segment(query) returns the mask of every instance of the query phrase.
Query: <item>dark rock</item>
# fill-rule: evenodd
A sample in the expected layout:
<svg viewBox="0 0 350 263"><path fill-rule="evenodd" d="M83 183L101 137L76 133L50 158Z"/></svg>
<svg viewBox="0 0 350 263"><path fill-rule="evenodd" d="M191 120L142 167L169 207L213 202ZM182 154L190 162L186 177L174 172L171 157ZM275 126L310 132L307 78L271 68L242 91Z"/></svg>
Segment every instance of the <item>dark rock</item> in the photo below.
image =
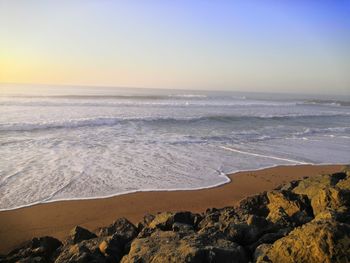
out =
<svg viewBox="0 0 350 263"><path fill-rule="evenodd" d="M189 225L195 228L196 228L202 219L202 216L198 214L194 214L190 212L186 211L184 212L176 212L174 215L174 223L178 223L185 224Z"/></svg>
<svg viewBox="0 0 350 263"><path fill-rule="evenodd" d="M149 236L156 231L156 229L147 227L143 227L143 228L139 233L137 237L138 238L144 238Z"/></svg>
<svg viewBox="0 0 350 263"><path fill-rule="evenodd" d="M109 262L119 262L124 255L128 253L130 248L127 243L125 243L126 240L121 236L117 234L112 235L114 236L108 238L100 243L99 245L99 249L101 253L105 255Z"/></svg>
<svg viewBox="0 0 350 263"><path fill-rule="evenodd" d="M100 230L100 237L108 236L99 244L99 251L106 257L108 261L113 262L119 262L122 257L129 251L129 247L130 243L138 234L138 229L131 222L124 218L120 218L111 225L107 227Z"/></svg>
<svg viewBox="0 0 350 263"><path fill-rule="evenodd" d="M190 233L190 232L194 231L194 229L192 225L185 224L183 223L179 223L175 222L172 227L172 230L176 232L186 233Z"/></svg>
<svg viewBox="0 0 350 263"><path fill-rule="evenodd" d="M246 198L239 202L238 209L247 214L252 214L260 216L266 217L269 212L268 208L267 207L268 201L267 197L266 192L260 194L249 197Z"/></svg>
<svg viewBox="0 0 350 263"><path fill-rule="evenodd" d="M118 218L114 223L107 227L101 228L99 232L99 236L103 237L106 236L110 236L116 234L123 238L125 242L125 243L129 242L136 237L138 233L138 229L129 221L125 218Z"/></svg>
<svg viewBox="0 0 350 263"><path fill-rule="evenodd" d="M30 262L51 262L55 256L57 250L62 244L60 241L52 237L46 236L45 237L35 238L28 242L27 242L22 246L12 251L8 254L3 262L16 262L20 260Z"/></svg>
<svg viewBox="0 0 350 263"><path fill-rule="evenodd" d="M279 186L274 190L277 190L282 191L282 190L286 191L290 191L294 189L296 187L297 187L300 181L301 180L295 180Z"/></svg>
<svg viewBox="0 0 350 263"><path fill-rule="evenodd" d="M141 232L143 229L144 228L148 226L151 221L155 218L155 216L150 214L146 214L143 218L144 219L140 222L139 222L137 226L138 232Z"/></svg>
<svg viewBox="0 0 350 263"><path fill-rule="evenodd" d="M248 248L252 253L256 250L256 248L262 244L271 244L275 242L277 240L285 236L291 231L292 231L292 228L281 228L283 229L279 229L274 232L267 233L261 236L256 242L249 245Z"/></svg>
<svg viewBox="0 0 350 263"><path fill-rule="evenodd" d="M87 240L98 237L93 233L86 229L79 226L77 226L71 230L70 234L70 238L73 244L79 243L80 242L84 240Z"/></svg>
<svg viewBox="0 0 350 263"><path fill-rule="evenodd" d="M98 245L102 240L102 238L93 238L95 239L86 240L81 242L77 244L67 244L62 250L59 256L54 263L63 263L67 262L72 263L86 263L90 262L97 263L103 263L108 262L104 256L99 250Z"/></svg>
<svg viewBox="0 0 350 263"><path fill-rule="evenodd" d="M194 214L190 212L184 211L186 212L166 212L158 213L158 214L154 216L153 220L148 223L146 227L153 229L159 229L165 231L167 231L172 230L173 226L174 223L178 223L185 224L189 225L195 228L197 227L202 218L199 214Z"/></svg>

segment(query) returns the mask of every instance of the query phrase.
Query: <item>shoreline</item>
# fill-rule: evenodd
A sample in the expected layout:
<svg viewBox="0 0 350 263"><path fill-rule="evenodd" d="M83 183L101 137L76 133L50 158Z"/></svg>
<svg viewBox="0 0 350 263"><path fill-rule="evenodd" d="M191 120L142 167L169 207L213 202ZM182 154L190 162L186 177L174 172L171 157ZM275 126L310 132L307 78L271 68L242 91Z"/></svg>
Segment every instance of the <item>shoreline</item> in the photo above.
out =
<svg viewBox="0 0 350 263"><path fill-rule="evenodd" d="M50 203L61 202L80 201L93 200L106 199L120 196L125 195L138 193L159 192L166 192L189 191L193 191L204 190L223 186L232 182L232 178L231 177L238 173L251 172L255 172L267 169L278 167L285 167L304 166L302 165L311 166L344 166L347 164L327 163L321 163L317 164L309 163L305 163L301 162L301 163L288 164L274 165L253 169L240 170L228 172L227 174L222 173L218 176L223 177L227 180L225 182L214 184L209 186L189 188L159 189L153 189L135 190L123 192L120 193L103 196L75 198L63 199L58 199L45 201L40 201L20 206L12 208L4 209L0 209L0 212L13 211L20 209L32 207L39 205L50 204Z"/></svg>
<svg viewBox="0 0 350 263"><path fill-rule="evenodd" d="M125 217L134 223L140 221L145 214L166 211L172 211L189 210L193 212L204 212L206 208L232 206L244 198L265 191L271 190L281 184L308 176L313 176L323 173L331 173L340 171L345 165L341 164L303 165L294 164L276 166L254 170L236 172L225 175L229 180L225 183L205 188L186 190L173 190L141 191L98 198L71 200L53 201L31 205L23 207L0 211L0 253L5 253L14 248L21 243L34 237L48 235L61 239L67 236L69 232L74 226L79 225L94 230L102 226L107 225L119 217Z"/></svg>

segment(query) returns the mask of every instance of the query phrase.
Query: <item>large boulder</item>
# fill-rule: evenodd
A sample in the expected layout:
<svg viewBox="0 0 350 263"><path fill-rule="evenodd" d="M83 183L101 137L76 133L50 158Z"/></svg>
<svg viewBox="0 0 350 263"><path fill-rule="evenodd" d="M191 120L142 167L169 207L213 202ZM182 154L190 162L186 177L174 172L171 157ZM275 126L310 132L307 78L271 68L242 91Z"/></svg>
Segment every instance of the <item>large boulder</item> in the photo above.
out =
<svg viewBox="0 0 350 263"><path fill-rule="evenodd" d="M314 214L316 218L327 218L325 217L336 219L343 222L350 220L350 212L349 208L350 204L350 176L345 173L337 173L329 175L323 175L316 177L309 178L300 182L300 184L295 188L293 190L294 193L306 195L311 200L311 204Z"/></svg>
<svg viewBox="0 0 350 263"><path fill-rule="evenodd" d="M78 243L84 240L87 240L98 237L93 233L86 229L79 226L77 226L73 228L70 233L70 241L74 244Z"/></svg>
<svg viewBox="0 0 350 263"><path fill-rule="evenodd" d="M137 238L132 242L130 251L128 255L124 256L121 262L125 263L130 262L211 262L248 262L244 249L235 243L224 239L212 239L207 237L209 236L192 234L182 237L177 232L169 231L164 231L156 230L151 236L144 238Z"/></svg>
<svg viewBox="0 0 350 263"><path fill-rule="evenodd" d="M289 191L283 190L281 191L272 191L267 193L267 195L269 202L268 206L269 212L267 219L274 223L279 223L283 225L300 225L307 222L311 221L313 219L313 215L312 210L307 197L302 195L299 195Z"/></svg>
<svg viewBox="0 0 350 263"><path fill-rule="evenodd" d="M305 262L314 263L323 262L327 263L336 262L350 262L350 226L346 224L340 223L333 220L315 220L295 229L286 236L278 240L271 245L263 244L256 249L255 256L256 262L292 262L299 263Z"/></svg>

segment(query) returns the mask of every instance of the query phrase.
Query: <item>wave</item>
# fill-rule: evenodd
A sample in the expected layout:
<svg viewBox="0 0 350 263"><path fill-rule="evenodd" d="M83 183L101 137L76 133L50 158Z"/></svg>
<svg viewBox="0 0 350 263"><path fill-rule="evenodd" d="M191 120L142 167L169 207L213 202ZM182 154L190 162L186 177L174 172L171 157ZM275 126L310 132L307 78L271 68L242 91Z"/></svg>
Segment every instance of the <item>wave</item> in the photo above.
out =
<svg viewBox="0 0 350 263"><path fill-rule="evenodd" d="M297 105L293 102L256 101L252 100L238 100L216 99L210 99L183 97L179 98L171 97L160 99L154 99L148 97L143 99L113 99L107 98L99 100L100 99L87 98L79 100L69 99L64 99L60 100L54 99L41 99L31 100L26 99L22 100L4 99L0 100L0 106L13 106L36 107L68 107L66 106L75 107L114 107L118 106L129 107L154 107L152 106L161 107L204 107L245 107L243 106L252 107L288 107Z"/></svg>
<svg viewBox="0 0 350 263"><path fill-rule="evenodd" d="M307 128L305 129L301 132L297 132L295 135L301 136L317 134L324 133L335 132L346 133L350 133L350 127L331 127L329 128Z"/></svg>
<svg viewBox="0 0 350 263"><path fill-rule="evenodd" d="M299 104L314 105L319 105L336 106L350 106L350 101L332 100L308 100L301 103L297 103Z"/></svg>
<svg viewBox="0 0 350 263"><path fill-rule="evenodd" d="M172 95L168 95L168 97L175 98L205 98L209 97L207 95L197 94L170 94Z"/></svg>
<svg viewBox="0 0 350 263"><path fill-rule="evenodd" d="M228 115L218 116L206 116L182 118L164 117L147 117L133 118L111 117L101 117L78 119L59 121L35 123L0 123L0 132L17 131L30 131L51 129L74 128L88 127L111 126L133 122L139 122L153 124L179 124L177 125L185 124L209 122L235 123L244 122L248 122L252 123L260 121L260 122L273 121L303 120L314 120L315 118L322 119L333 117L350 117L350 114L335 114L331 115L279 115L247 116L232 116Z"/></svg>

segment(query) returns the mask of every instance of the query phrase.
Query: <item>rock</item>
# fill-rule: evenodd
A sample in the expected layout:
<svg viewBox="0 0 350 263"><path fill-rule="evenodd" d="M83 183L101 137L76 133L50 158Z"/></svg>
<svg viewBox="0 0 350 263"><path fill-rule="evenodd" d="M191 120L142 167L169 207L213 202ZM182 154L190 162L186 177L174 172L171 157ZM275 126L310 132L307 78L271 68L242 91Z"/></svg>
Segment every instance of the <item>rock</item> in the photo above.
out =
<svg viewBox="0 0 350 263"><path fill-rule="evenodd" d="M287 235L292 229L293 228L281 228L283 229L279 229L274 232L267 233L262 235L257 241L253 243L248 246L248 249L252 252L256 251L257 247L258 247L263 244L271 244L275 242L277 240Z"/></svg>
<svg viewBox="0 0 350 263"><path fill-rule="evenodd" d="M129 221L125 218L118 218L114 223L107 227L101 228L99 232L99 236L101 237L110 236L116 234L123 238L125 242L125 243L129 242L136 237L138 233L138 229Z"/></svg>
<svg viewBox="0 0 350 263"><path fill-rule="evenodd" d="M350 171L346 172L348 173L346 177L346 178L343 179L339 181L336 185L336 187L340 188L338 189L346 190L350 190Z"/></svg>
<svg viewBox="0 0 350 263"><path fill-rule="evenodd" d="M270 191L267 195L269 202L268 206L269 212L267 219L274 223L278 223L282 225L287 225L292 224L299 225L311 221L313 217L312 209L306 196L296 194L292 192L283 190L281 191Z"/></svg>
<svg viewBox="0 0 350 263"><path fill-rule="evenodd" d="M255 226L259 228L266 228L269 224L269 222L263 217L254 215L250 215L247 220L247 225L251 226Z"/></svg>
<svg viewBox="0 0 350 263"><path fill-rule="evenodd" d="M317 195L320 190L335 186L338 182L346 177L346 173L337 173L328 175L330 174L323 175L307 178L305 179L300 181L297 187L295 187L292 191L297 194L303 195L307 195L310 200L316 195Z"/></svg>
<svg viewBox="0 0 350 263"><path fill-rule="evenodd" d="M70 245L71 244L66 245L54 263L63 263L67 262L72 263L86 263L90 262L99 263L103 263L107 262L106 258L99 252L98 245L101 240L102 239L96 238L92 239L80 242L81 243Z"/></svg>
<svg viewBox="0 0 350 263"><path fill-rule="evenodd" d="M208 235L207 236L212 239L226 239L244 246L246 246L255 242L260 238L260 236L270 231L274 232L276 227L265 219L266 218L254 215L250 215L246 220L247 221L238 220L234 216L230 218L224 217L219 216L217 221L209 222L205 217L201 223L201 228L198 232L198 234Z"/></svg>
<svg viewBox="0 0 350 263"><path fill-rule="evenodd" d="M194 229L192 225L191 225L180 223L175 222L172 227L172 229L174 232L189 233L193 231L194 231Z"/></svg>
<svg viewBox="0 0 350 263"><path fill-rule="evenodd" d="M139 222L137 226L138 232L141 232L143 228L144 228L149 225L149 224L155 217L155 216L150 214L146 214L143 218L144 219L140 222Z"/></svg>
<svg viewBox="0 0 350 263"><path fill-rule="evenodd" d="M262 229L258 229L257 227L248 225L246 224L231 224L224 228L224 233L227 238L232 241L238 243L242 245L247 245L252 243L256 241L261 234Z"/></svg>
<svg viewBox="0 0 350 263"><path fill-rule="evenodd" d="M77 226L71 230L70 235L70 239L74 245L75 244L78 243L84 240L87 240L98 237L93 233L86 229L79 226Z"/></svg>
<svg viewBox="0 0 350 263"><path fill-rule="evenodd" d="M348 176L350 176L350 165L345 165L342 171L344 173Z"/></svg>
<svg viewBox="0 0 350 263"><path fill-rule="evenodd" d="M99 249L101 253L105 255L108 260L112 262L119 262L123 256L129 252L129 246L126 246L125 239L117 234L112 235L114 236L108 238L100 243L99 245Z"/></svg>
<svg viewBox="0 0 350 263"><path fill-rule="evenodd" d="M0 262L54 262L58 263L69 262L91 262L100 263L109 262L225 262L290 262L350 262L350 171L348 167L344 172L307 178L279 187L273 191L249 197L241 201L237 207L211 208L201 215L188 212L166 212L146 216L136 227L125 218L120 218L108 227L101 228L98 236L79 226L74 228L65 244L51 237L35 238L5 256L0 256Z"/></svg>
<svg viewBox="0 0 350 263"><path fill-rule="evenodd" d="M107 227L100 230L100 237L109 236L103 240L98 246L99 250L109 261L114 262L119 262L122 257L129 251L130 247L130 243L138 234L138 229L130 222L124 218L117 219L113 224Z"/></svg>
<svg viewBox="0 0 350 263"><path fill-rule="evenodd" d="M350 212L349 208L350 204L350 180L349 176L345 173L337 173L330 175L324 175L307 179L300 182L299 186L294 189L293 188L293 192L307 195L310 200L314 215L318 218L322 218L326 215L333 218L343 222L350 220Z"/></svg>
<svg viewBox="0 0 350 263"><path fill-rule="evenodd" d="M263 260L267 260L267 256L266 258L265 255L269 249L270 249L272 245L270 244L261 244L256 248L254 253L253 256L254 262L268 262L272 263L269 261L265 261Z"/></svg>
<svg viewBox="0 0 350 263"><path fill-rule="evenodd" d="M176 212L174 215L174 223L178 223L185 224L192 226L193 228L197 228L198 225L202 219L202 216L198 214L194 214L190 212L186 211L184 212Z"/></svg>
<svg viewBox="0 0 350 263"><path fill-rule="evenodd" d="M325 189L321 189L317 194L312 197L311 203L313 210L315 214L316 215L326 210L330 210L337 211L340 213L346 212L348 210L344 207L349 207L350 201L350 191L339 189L338 187L334 188L330 187Z"/></svg>
<svg viewBox="0 0 350 263"><path fill-rule="evenodd" d="M256 215L266 217L269 212L268 208L267 207L268 201L266 192L260 194L249 197L246 198L241 201L240 202L236 211L240 210L243 213Z"/></svg>
<svg viewBox="0 0 350 263"><path fill-rule="evenodd" d="M172 228L172 224L174 223L174 214L171 212L163 212L158 214L157 214L153 220L149 223L148 227L152 229L156 228L160 229L164 231L169 230Z"/></svg>
<svg viewBox="0 0 350 263"><path fill-rule="evenodd" d="M230 224L241 224L245 223L249 216L249 214L247 214L238 208L228 207L220 209L215 209L207 210L198 226L198 229L210 228L211 227L218 224L218 223L224 226L226 226Z"/></svg>
<svg viewBox="0 0 350 263"><path fill-rule="evenodd" d="M152 236L146 238L136 239L132 242L129 254L124 257L121 262L125 263L128 262L248 262L244 249L240 246L231 241L220 239L211 239L204 235L191 234L181 238L177 232L169 231L162 231L158 230L151 235Z"/></svg>
<svg viewBox="0 0 350 263"><path fill-rule="evenodd" d="M346 166L343 171L346 175L346 176L337 182L336 187L342 190L346 191L350 191L350 166Z"/></svg>
<svg viewBox="0 0 350 263"><path fill-rule="evenodd" d="M350 262L350 226L346 224L340 223L333 220L315 220L295 229L286 236L278 240L270 246L265 246L263 250L259 246L255 254L257 262L311 262L309 263L324 262L328 263L333 262Z"/></svg>
<svg viewBox="0 0 350 263"><path fill-rule="evenodd" d="M44 254L41 254L47 257L49 257L63 244L57 239L52 237L46 236L44 237L38 238L34 238L32 241L32 249L38 249Z"/></svg>
<svg viewBox="0 0 350 263"><path fill-rule="evenodd" d="M45 237L35 238L28 242L27 242L22 246L10 252L6 257L5 262L16 262L20 260L28 262L51 262L55 256L58 249L62 244L60 241L52 237L46 236Z"/></svg>
<svg viewBox="0 0 350 263"><path fill-rule="evenodd" d="M164 231L172 230L173 226L174 223L178 223L185 224L189 225L195 228L197 227L202 218L199 214L194 214L190 212L186 211L184 212L163 212L156 215L155 216L152 221L148 223L147 227L151 228L152 229L160 229Z"/></svg>
<svg viewBox="0 0 350 263"><path fill-rule="evenodd" d="M224 209L209 211L210 213L205 215L205 216L199 225L199 229L198 233L207 235L210 238L219 238L226 239L244 246L247 246L254 243L264 234L271 232L275 232L279 229L275 225L265 219L265 217L256 215L255 214L251 215L245 213L241 213L240 208L224 208Z"/></svg>
<svg viewBox="0 0 350 263"><path fill-rule="evenodd" d="M275 189L273 190L286 191L290 191L294 189L299 184L300 180L295 180L279 186Z"/></svg>
<svg viewBox="0 0 350 263"><path fill-rule="evenodd" d="M156 231L156 229L147 227L143 227L141 231L139 233L137 237L138 238L144 238L149 236Z"/></svg>

